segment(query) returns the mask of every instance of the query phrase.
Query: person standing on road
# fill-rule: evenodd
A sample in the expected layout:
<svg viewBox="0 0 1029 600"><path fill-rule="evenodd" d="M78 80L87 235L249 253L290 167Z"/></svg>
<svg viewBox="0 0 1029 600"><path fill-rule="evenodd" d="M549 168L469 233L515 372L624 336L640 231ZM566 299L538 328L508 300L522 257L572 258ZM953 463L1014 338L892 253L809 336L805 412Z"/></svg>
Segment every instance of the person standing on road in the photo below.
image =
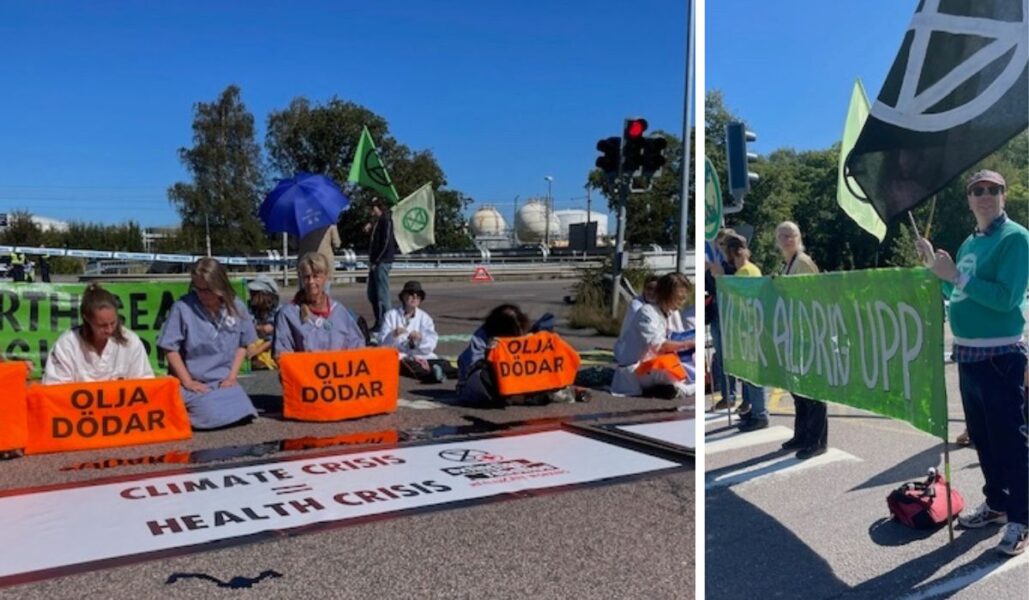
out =
<svg viewBox="0 0 1029 600"><path fill-rule="evenodd" d="M769 419L764 388L744 381L742 385L744 406L740 410L741 420L737 427L740 432L749 432L769 427ZM751 255L745 238L737 234L727 236L725 244L726 255L728 260L735 268L735 276L761 277L761 270L749 260Z"/></svg>
<svg viewBox="0 0 1029 600"><path fill-rule="evenodd" d="M827 449L827 407L825 403L793 393L795 408L794 437L781 445L784 450L797 450L796 457L803 460L825 453ZM776 229L776 244L783 256L783 262L778 271L778 275L818 274L818 267L805 251L799 226L790 221L783 221Z"/></svg>
<svg viewBox="0 0 1029 600"><path fill-rule="evenodd" d="M341 247L341 241L336 223L328 226L316 228L300 239L298 246L298 256L303 256L310 252L315 252L324 256L329 264L326 276L326 294L330 293L335 267L335 251Z"/></svg>
<svg viewBox="0 0 1029 600"><path fill-rule="evenodd" d="M1029 446L1027 442L1027 412L1025 389L1028 350L1023 333L1025 322L1023 310L1029 279L1029 231L1008 218L1004 210L1006 199L1006 182L1002 174L983 169L972 175L966 186L967 201L977 223L976 230L960 245L956 263L945 250L933 250L931 243L923 238L916 240L916 248L933 273L942 280L944 293L950 299L949 316L954 338L953 359L958 365L959 383L968 431L977 451L985 482L984 489L985 501L973 512L959 517L959 523L966 528L1008 523L996 550L1008 555L1018 555L1025 551L1029 521Z"/></svg>
<svg viewBox="0 0 1029 600"><path fill-rule="evenodd" d="M376 342L381 338L382 319L390 308L389 289L389 275L397 248L393 228L392 218L386 202L380 198L374 198L371 202L370 215L373 220L364 227L371 235L369 253L369 272L367 280L367 298L372 305L374 316L374 323L371 329L373 338Z"/></svg>
<svg viewBox="0 0 1029 600"><path fill-rule="evenodd" d="M724 260L725 250L725 241L731 235L736 235L735 230L728 228L723 228L718 233L715 239L715 246L717 250L711 260L707 262L705 271L706 315L710 328L714 351L711 364L711 372L721 394L721 399L712 409L717 410L730 409L736 406L736 378L725 373L722 352L722 344L717 299L715 274L730 275L735 274L735 267Z"/></svg>

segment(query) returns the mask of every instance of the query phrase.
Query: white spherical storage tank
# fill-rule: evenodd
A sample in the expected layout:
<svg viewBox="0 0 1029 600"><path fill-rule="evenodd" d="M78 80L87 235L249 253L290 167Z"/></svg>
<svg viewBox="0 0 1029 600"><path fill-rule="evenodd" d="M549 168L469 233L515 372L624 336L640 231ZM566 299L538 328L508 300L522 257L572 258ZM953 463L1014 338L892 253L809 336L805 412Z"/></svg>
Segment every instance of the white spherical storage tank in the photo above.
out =
<svg viewBox="0 0 1029 600"><path fill-rule="evenodd" d="M516 213L515 226L518 241L523 243L543 242L547 234L547 207L544 201L536 200L531 200L521 207ZM555 212L549 212L549 236L551 240L559 238L560 224Z"/></svg>
<svg viewBox="0 0 1029 600"><path fill-rule="evenodd" d="M558 217L561 231L560 236L564 239L568 238L570 224L587 223L587 211L583 209L566 209L555 212ZM597 223L597 236L602 237L607 235L608 215L594 211L590 211L592 214L590 221Z"/></svg>
<svg viewBox="0 0 1029 600"><path fill-rule="evenodd" d="M496 236L503 235L507 227L507 223L499 211L493 205L484 205L475 212L470 221L470 227L473 237L488 236Z"/></svg>

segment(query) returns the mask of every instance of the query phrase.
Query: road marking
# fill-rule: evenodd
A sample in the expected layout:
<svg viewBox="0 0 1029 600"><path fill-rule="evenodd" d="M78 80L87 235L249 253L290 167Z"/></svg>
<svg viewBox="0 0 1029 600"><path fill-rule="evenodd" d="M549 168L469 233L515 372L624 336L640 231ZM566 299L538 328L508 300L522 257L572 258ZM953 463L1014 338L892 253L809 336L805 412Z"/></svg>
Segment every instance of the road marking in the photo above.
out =
<svg viewBox="0 0 1029 600"><path fill-rule="evenodd" d="M434 409L443 408L445 405L430 400L416 399L412 400L399 397L397 403L398 407L422 410L427 409Z"/></svg>
<svg viewBox="0 0 1029 600"><path fill-rule="evenodd" d="M916 600L942 596L965 588L993 576L1016 568L1029 566L1029 553L1013 558L1005 558L997 553L997 562L977 568L968 573L930 585L914 594L904 596L902 600Z"/></svg>
<svg viewBox="0 0 1029 600"><path fill-rule="evenodd" d="M738 489L746 484L772 477L781 478L792 475L798 472L841 461L860 462L859 458L836 448L829 448L825 454L803 461L796 458L793 453L715 476L706 477L705 489L734 486Z"/></svg>
<svg viewBox="0 0 1029 600"><path fill-rule="evenodd" d="M732 433L727 436L714 439L705 443L705 456L721 452L787 440L793 438L793 431L789 428L782 426L773 426L768 428L744 434Z"/></svg>

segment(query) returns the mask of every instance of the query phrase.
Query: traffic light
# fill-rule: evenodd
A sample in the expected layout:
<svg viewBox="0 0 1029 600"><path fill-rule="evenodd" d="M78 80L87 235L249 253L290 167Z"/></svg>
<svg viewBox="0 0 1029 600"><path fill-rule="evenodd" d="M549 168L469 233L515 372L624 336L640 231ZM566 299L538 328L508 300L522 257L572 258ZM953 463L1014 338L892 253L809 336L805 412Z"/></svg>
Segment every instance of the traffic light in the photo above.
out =
<svg viewBox="0 0 1029 600"><path fill-rule="evenodd" d="M744 124L739 122L731 122L727 125L726 134L726 144L729 190L733 197L738 201L742 201L743 196L750 190L751 184L759 180L759 176L755 173L749 171L749 163L757 161L757 154L747 153L747 142L752 142L757 140L756 134L746 130Z"/></svg>
<svg viewBox="0 0 1029 600"><path fill-rule="evenodd" d="M595 164L599 168L609 177L613 177L617 176L620 162L621 150L621 139L617 137L609 137L598 141L596 148L604 155L597 158Z"/></svg>
<svg viewBox="0 0 1029 600"><path fill-rule="evenodd" d="M642 176L646 178L650 178L664 166L666 162L663 152L667 146L667 142L666 138L656 135L643 139L643 150L641 164L642 172Z"/></svg>
<svg viewBox="0 0 1029 600"><path fill-rule="evenodd" d="M648 124L646 120L641 118L625 119L622 140L622 171L623 175L631 176L642 167L645 139L643 135L647 128Z"/></svg>

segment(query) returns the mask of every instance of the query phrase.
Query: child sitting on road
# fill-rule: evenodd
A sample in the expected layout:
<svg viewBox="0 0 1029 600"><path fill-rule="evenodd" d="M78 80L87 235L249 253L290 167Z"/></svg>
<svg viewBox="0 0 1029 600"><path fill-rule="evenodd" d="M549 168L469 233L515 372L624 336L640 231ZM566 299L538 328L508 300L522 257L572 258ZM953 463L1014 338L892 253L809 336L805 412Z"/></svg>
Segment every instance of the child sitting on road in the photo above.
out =
<svg viewBox="0 0 1029 600"><path fill-rule="evenodd" d="M269 276L260 276L248 282L247 287L250 295L248 306L255 323L258 339L247 347L247 356L250 360L252 369L266 369L273 370L277 368L277 364L272 356L272 348L275 320L279 305L279 292L276 283Z"/></svg>
<svg viewBox="0 0 1029 600"><path fill-rule="evenodd" d="M407 281L399 295L401 305L388 311L383 318L381 346L397 348L401 357L400 366L401 374L418 379L424 383L440 383L446 380L447 376L446 372L452 369L447 361L438 358L435 352L438 340L433 320L420 306L424 302L426 295L419 281Z"/></svg>

